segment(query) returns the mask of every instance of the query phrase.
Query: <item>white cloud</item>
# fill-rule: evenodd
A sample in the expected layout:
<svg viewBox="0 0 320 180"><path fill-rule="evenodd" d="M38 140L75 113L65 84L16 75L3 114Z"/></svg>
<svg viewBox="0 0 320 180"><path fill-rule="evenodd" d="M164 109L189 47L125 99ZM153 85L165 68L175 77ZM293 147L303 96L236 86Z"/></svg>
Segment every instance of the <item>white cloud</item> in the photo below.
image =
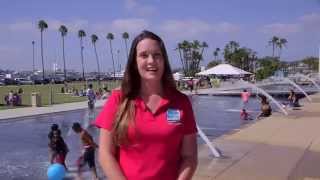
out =
<svg viewBox="0 0 320 180"><path fill-rule="evenodd" d="M186 37L193 37L199 34L204 33L210 32L212 29L211 25L205 22L196 20L184 21L174 20L170 20L164 22L161 28L164 32L173 35L171 36Z"/></svg>
<svg viewBox="0 0 320 180"><path fill-rule="evenodd" d="M141 4L142 3L138 3L138 0L125 0L125 8L130 12L140 16L145 16L143 17L154 15L156 12L156 8L154 6Z"/></svg>
<svg viewBox="0 0 320 180"><path fill-rule="evenodd" d="M103 23L98 23L93 25L93 29L96 33L101 34L106 34L107 32L120 33L125 32L132 33L136 33L148 28L149 26L149 24L147 20L143 19L138 19L132 18L134 19L117 19L113 21L109 24Z"/></svg>
<svg viewBox="0 0 320 180"><path fill-rule="evenodd" d="M68 28L69 32L77 32L79 29L88 27L88 22L87 20L75 19L77 20L67 21L62 21L55 19L48 19L50 20L46 20L46 21L48 25L48 30L50 30L57 31L61 25L65 25ZM2 28L5 28L9 30L10 31L16 31L31 32L35 32L36 28L37 30L38 21L19 21L21 22L16 22L8 24L1 24Z"/></svg>
<svg viewBox="0 0 320 180"><path fill-rule="evenodd" d="M129 10L133 9L138 6L138 2L137 4L136 0L125 0L125 8Z"/></svg>
<svg viewBox="0 0 320 180"><path fill-rule="evenodd" d="M233 33L238 31L241 29L238 26L227 22L223 22L218 24L211 24L207 22L199 20L186 20L182 21L178 20L168 20L163 23L160 28L165 34L169 34L174 37L187 38L192 38L201 35L209 33Z"/></svg>
<svg viewBox="0 0 320 180"><path fill-rule="evenodd" d="M146 6L140 6L137 10L138 15L146 17L146 16L150 16L155 14L156 12L156 8L152 6L148 5L144 5Z"/></svg>
<svg viewBox="0 0 320 180"><path fill-rule="evenodd" d="M299 24L291 24L277 23L273 23L275 24L271 24L263 26L260 30L262 32L268 34L283 35L287 35L292 33L296 33L300 31L301 31L301 25Z"/></svg>
<svg viewBox="0 0 320 180"><path fill-rule="evenodd" d="M139 32L144 29L148 28L149 24L145 19L118 19L113 21L111 26L113 27L111 28L117 31L124 31L135 32Z"/></svg>
<svg viewBox="0 0 320 180"><path fill-rule="evenodd" d="M316 31L320 30L320 14L314 13L310 13L312 14L307 14L298 18L297 18L296 22L292 23L275 23L266 25L261 28L260 29L261 32L269 34L276 34L287 35L295 33L302 32L306 33L312 31Z"/></svg>
<svg viewBox="0 0 320 180"><path fill-rule="evenodd" d="M67 28L69 32L77 32L79 29L88 28L89 24L87 20L75 19L77 20L67 21L62 21L54 19L50 19L47 21L48 27L48 29L51 30L57 31L61 25L65 25Z"/></svg>
<svg viewBox="0 0 320 180"><path fill-rule="evenodd" d="M3 46L0 46L0 52L2 53L7 52L5 53L10 52L17 52L15 50L9 47L5 46L1 45Z"/></svg>
<svg viewBox="0 0 320 180"><path fill-rule="evenodd" d="M216 25L215 24L213 28L216 32L227 33L234 33L240 31L240 27L237 25L226 22L221 23Z"/></svg>
<svg viewBox="0 0 320 180"><path fill-rule="evenodd" d="M298 19L301 21L302 27L303 27L305 31L319 31L320 29L320 14L314 13L310 13L312 14L308 14L301 17Z"/></svg>
<svg viewBox="0 0 320 180"><path fill-rule="evenodd" d="M16 23L8 24L8 26L9 30L14 31L35 31L33 30L37 27L36 26L34 23L30 22L14 22Z"/></svg>
<svg viewBox="0 0 320 180"><path fill-rule="evenodd" d="M300 20L304 23L320 23L320 14L314 13L310 13L312 14L308 14L301 17L298 19Z"/></svg>

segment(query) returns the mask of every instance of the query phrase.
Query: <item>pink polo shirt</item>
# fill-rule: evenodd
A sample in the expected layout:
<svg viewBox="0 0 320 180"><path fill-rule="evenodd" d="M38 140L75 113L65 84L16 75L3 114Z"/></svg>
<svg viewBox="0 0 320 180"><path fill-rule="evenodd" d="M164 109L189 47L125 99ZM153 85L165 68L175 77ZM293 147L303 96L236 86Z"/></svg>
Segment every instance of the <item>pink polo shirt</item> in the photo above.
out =
<svg viewBox="0 0 320 180"><path fill-rule="evenodd" d="M248 102L250 96L251 96L250 92L241 92L241 97L243 102Z"/></svg>
<svg viewBox="0 0 320 180"><path fill-rule="evenodd" d="M180 154L182 142L184 135L196 133L197 132L195 120L191 104L187 96L177 91L166 93L166 94L162 99L160 105L155 113L153 114L149 111L144 102L139 96L135 100L135 121L134 126L130 126L128 132L128 137L130 142L129 146L119 148L119 157L118 162L124 174L128 180L176 180L178 176L178 171L180 166L181 158ZM111 131L116 112L121 98L121 90L114 90L96 120L96 125L101 128Z"/></svg>

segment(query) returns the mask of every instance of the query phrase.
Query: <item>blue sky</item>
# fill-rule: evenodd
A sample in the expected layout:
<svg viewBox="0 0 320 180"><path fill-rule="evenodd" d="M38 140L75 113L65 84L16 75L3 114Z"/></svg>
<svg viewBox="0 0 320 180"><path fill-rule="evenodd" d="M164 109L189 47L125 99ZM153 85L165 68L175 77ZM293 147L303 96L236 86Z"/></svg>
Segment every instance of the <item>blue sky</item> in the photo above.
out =
<svg viewBox="0 0 320 180"><path fill-rule="evenodd" d="M161 36L166 44L172 67L180 67L178 54L174 49L178 42L185 40L195 40L206 41L209 46L204 53L204 60L201 65L206 65L213 57L213 52L216 47L223 49L226 43L232 40L239 42L243 46L253 49L259 57L271 55L272 51L268 43L273 35L285 38L289 41L282 53L282 59L289 61L300 59L307 56L318 56L320 41L320 0L197 0L97 0L93 1L77 0L0 0L0 69L32 70L32 41L36 41L36 67L41 69L40 44L40 33L37 27L37 22L42 19L46 21L49 27L44 34L45 69L52 69L53 62L57 62L60 69L63 63L62 56L61 37L58 31L60 25L66 25L69 31L65 41L67 69L81 69L79 39L76 32L80 29L84 29L87 34L84 45L85 67L88 71L96 70L95 56L89 36L96 33L100 39L96 44L103 72L111 71L112 63L108 44L105 37L111 31L115 36L114 44L115 60L119 60L123 67L125 63L125 46L121 35L125 30L130 34L130 42L134 36L144 29L153 31Z"/></svg>

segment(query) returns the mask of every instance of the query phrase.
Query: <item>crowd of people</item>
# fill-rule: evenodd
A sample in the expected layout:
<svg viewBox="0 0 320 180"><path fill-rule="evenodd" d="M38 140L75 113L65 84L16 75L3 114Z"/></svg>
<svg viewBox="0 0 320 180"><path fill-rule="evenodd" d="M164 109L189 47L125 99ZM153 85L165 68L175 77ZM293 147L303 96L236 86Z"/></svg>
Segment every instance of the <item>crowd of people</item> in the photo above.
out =
<svg viewBox="0 0 320 180"><path fill-rule="evenodd" d="M257 96L260 98L260 111L261 111L257 117L255 118L258 119L264 117L268 117L272 114L272 110L271 106L268 101L266 96L262 95ZM251 96L250 92L248 92L245 88L241 94L241 97L243 105L240 114L240 118L243 120L251 120L253 119L247 111L247 105L249 101L249 97ZM293 89L290 89L288 97L286 101L282 103L283 107L285 108L289 107L290 108L302 107L301 106L299 102L299 98L296 94Z"/></svg>
<svg viewBox="0 0 320 180"><path fill-rule="evenodd" d="M82 89L78 90L78 89L74 87L70 88L64 86L62 87L61 88L60 93L65 94L72 94L72 96L87 96L88 90L89 89ZM95 96L98 99L104 99L106 98L108 93L110 92L107 86L105 84L103 88L98 88L98 90L93 92L95 93ZM92 84L89 84L88 87L91 85L91 89L93 88Z"/></svg>
<svg viewBox="0 0 320 180"><path fill-rule="evenodd" d="M9 91L8 96L7 94L4 98L4 100L7 106L18 106L22 105L22 98L21 96L23 92L23 89L21 88L19 88L17 92L15 92L12 90Z"/></svg>
<svg viewBox="0 0 320 180"><path fill-rule="evenodd" d="M252 120L270 116L272 113L272 109L268 101L266 96L262 95L257 96L260 98L260 111L261 111L257 117L255 118L252 117L247 111L249 100L251 94L247 89L243 89L242 93L241 91L242 109L240 113L240 118L243 120Z"/></svg>

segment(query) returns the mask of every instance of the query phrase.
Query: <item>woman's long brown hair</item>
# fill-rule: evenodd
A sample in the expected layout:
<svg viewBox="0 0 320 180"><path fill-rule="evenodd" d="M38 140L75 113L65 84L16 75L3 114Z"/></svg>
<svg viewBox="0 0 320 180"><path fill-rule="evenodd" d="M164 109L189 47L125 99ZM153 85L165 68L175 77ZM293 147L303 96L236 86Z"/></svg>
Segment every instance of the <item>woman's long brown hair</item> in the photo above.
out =
<svg viewBox="0 0 320 180"><path fill-rule="evenodd" d="M134 99L139 96L140 88L141 84L139 83L141 78L138 71L136 58L137 54L136 50L138 43L144 39L150 39L154 40L158 42L163 56L164 62L164 72L162 76L161 81L162 85L167 89L176 90L176 88L172 73L169 62L168 57L165 46L161 38L155 34L149 31L144 30L133 40L130 50L123 81L121 85L122 97L118 109L112 132L115 145L126 145L129 143L128 136L128 129L130 125L134 124L135 112L135 108Z"/></svg>

